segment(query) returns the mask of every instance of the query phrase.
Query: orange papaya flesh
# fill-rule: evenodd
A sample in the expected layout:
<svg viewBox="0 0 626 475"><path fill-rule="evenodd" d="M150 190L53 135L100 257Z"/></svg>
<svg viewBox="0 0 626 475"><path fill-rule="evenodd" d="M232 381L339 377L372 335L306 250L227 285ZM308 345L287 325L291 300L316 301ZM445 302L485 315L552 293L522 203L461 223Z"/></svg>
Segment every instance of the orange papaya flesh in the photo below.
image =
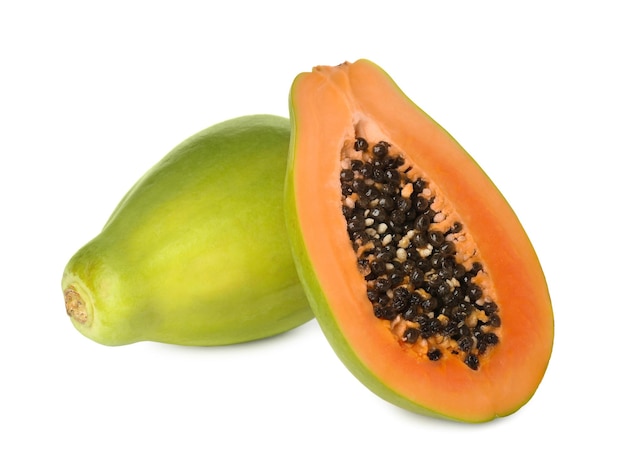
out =
<svg viewBox="0 0 626 475"><path fill-rule="evenodd" d="M551 355L554 331L553 314L546 281L535 251L513 209L471 156L439 125L411 101L382 69L365 59L333 67L320 66L295 78L290 95L292 131L286 193L288 228L298 271L318 321L336 353L359 380L382 398L410 411L470 422L486 421L515 412L531 398L543 377Z"/></svg>

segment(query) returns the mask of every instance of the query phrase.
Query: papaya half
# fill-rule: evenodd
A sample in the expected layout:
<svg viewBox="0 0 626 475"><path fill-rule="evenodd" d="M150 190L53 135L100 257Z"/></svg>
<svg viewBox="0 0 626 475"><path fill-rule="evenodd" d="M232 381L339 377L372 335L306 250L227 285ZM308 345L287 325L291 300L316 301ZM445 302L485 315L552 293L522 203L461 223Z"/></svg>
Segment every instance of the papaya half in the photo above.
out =
<svg viewBox="0 0 626 475"><path fill-rule="evenodd" d="M334 66L320 66L295 78L289 97L292 129L286 191L286 211L289 235L301 281L324 334L342 361L363 384L382 398L407 410L461 421L480 422L514 413L532 397L545 374L552 350L554 328L552 308L545 277L531 242L510 205L472 157L439 125L409 99L382 69L366 59Z"/></svg>
<svg viewBox="0 0 626 475"><path fill-rule="evenodd" d="M105 345L120 345L146 340L184 345L225 345L263 338L287 331L313 318L293 262L287 240L283 203L284 179L291 127L287 118L265 115L255 115L229 120L205 129L182 142L145 174L125 195L99 234L75 253L67 264L62 279L66 310L73 324L83 335Z"/></svg>

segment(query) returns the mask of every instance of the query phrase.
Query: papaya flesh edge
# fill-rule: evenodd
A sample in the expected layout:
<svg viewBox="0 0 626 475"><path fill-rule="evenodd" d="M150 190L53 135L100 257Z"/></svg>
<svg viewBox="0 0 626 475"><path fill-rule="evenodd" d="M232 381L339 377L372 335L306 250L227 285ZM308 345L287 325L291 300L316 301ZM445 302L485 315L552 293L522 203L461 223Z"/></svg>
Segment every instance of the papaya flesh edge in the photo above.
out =
<svg viewBox="0 0 626 475"><path fill-rule="evenodd" d="M67 262L62 279L66 310L74 327L86 337L104 345L116 346L145 341L191 346L227 345L265 338L291 330L313 318L293 262L284 219L284 181L290 136L290 124L288 118L269 115L250 115L224 121L196 133L175 147L142 176L121 200L99 234L79 249Z"/></svg>
<svg viewBox="0 0 626 475"><path fill-rule="evenodd" d="M516 215L499 191L469 154L439 125L410 100L380 67L364 59L335 66L319 66L294 78L290 96L292 130L286 187L286 209L289 234L299 275L319 324L334 350L347 367L365 386L385 400L413 412L467 422L483 422L514 413L532 397L543 377L551 355L554 332L553 313L546 281L535 251ZM371 143L385 141L397 148L408 163L434 184L461 217L464 227L473 239L491 279L501 316L500 343L490 349L477 370L472 370L459 358L449 355L437 361L419 358L389 332L389 323L376 318L366 294L366 284L358 268L342 211L342 192L339 178L342 150L358 136L363 136Z"/></svg>

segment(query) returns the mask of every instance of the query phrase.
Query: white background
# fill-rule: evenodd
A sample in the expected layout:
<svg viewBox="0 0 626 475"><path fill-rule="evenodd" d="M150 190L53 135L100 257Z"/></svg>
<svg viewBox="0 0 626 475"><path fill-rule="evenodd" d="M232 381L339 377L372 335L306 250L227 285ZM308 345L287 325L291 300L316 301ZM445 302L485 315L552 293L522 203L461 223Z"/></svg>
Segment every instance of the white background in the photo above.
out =
<svg viewBox="0 0 626 475"><path fill-rule="evenodd" d="M616 473L623 468L625 311L623 231L626 85L624 15L620 2L409 2L403 1L227 2L84 2L5 1L0 8L0 269L2 273L0 327L0 473L118 473L457 473L468 474L569 472ZM216 122L252 112L288 116L287 95L293 76L318 64L336 64L364 56L382 66L415 102L448 129L485 169L516 210L536 248L549 282L555 312L556 336L552 362L534 398L516 414L484 425L463 425L416 416L387 404L364 388L337 359L314 321L276 339L224 348L186 348L150 343L111 348L96 344L75 331L65 313L59 281L66 262L75 251L97 233L125 191L153 164L184 138Z"/></svg>

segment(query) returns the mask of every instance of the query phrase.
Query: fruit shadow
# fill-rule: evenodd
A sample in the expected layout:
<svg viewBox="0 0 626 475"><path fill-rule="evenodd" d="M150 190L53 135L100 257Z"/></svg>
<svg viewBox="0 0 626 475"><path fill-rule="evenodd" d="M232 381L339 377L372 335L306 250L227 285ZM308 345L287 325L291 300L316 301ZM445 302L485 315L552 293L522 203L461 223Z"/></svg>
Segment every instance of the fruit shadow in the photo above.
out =
<svg viewBox="0 0 626 475"><path fill-rule="evenodd" d="M396 406L392 404L388 403L388 410L393 413L393 417L411 419L422 426L437 428L474 431L479 430L491 430L500 425L513 422L517 418L519 413L523 408L514 413L504 417L497 417L489 421L477 422L470 422L450 419L411 412Z"/></svg>
<svg viewBox="0 0 626 475"><path fill-rule="evenodd" d="M227 352L234 352L254 350L261 350L268 347L273 348L278 344L288 343L292 339L303 338L318 332L321 338L322 336L321 331L315 319L313 319L297 327L282 333L256 340L223 345L202 346L196 345L181 345L165 343L151 342L143 342L168 351L181 352L198 352L207 353L214 352L218 353Z"/></svg>

